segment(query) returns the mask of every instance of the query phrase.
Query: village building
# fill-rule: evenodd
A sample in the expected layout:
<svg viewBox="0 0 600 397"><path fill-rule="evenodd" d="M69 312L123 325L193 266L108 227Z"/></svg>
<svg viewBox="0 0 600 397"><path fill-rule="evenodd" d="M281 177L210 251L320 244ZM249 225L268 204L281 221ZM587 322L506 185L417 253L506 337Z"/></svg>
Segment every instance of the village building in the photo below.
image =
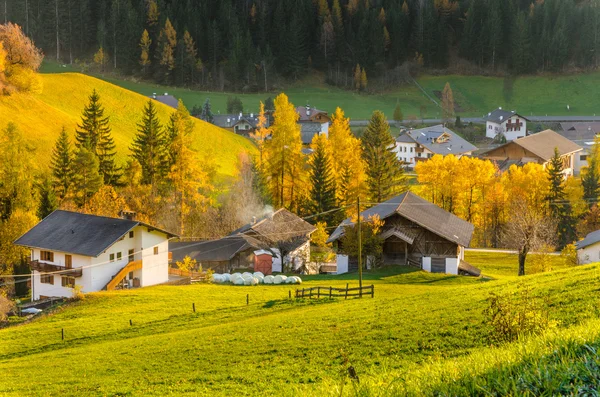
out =
<svg viewBox="0 0 600 397"><path fill-rule="evenodd" d="M179 108L178 107L178 99L173 96L174 95L169 95L168 93L164 93L164 95L158 95L154 92L153 95L149 97L159 102L175 109Z"/></svg>
<svg viewBox="0 0 600 397"><path fill-rule="evenodd" d="M295 109L299 116L298 122L301 128L301 137L303 144L308 145L312 142L313 136L321 134L328 135L330 119L327 112L313 108L308 105L306 106L299 106Z"/></svg>
<svg viewBox="0 0 600 397"><path fill-rule="evenodd" d="M414 265L426 271L438 273L479 275L479 270L464 261L465 247L469 246L474 229L473 225L444 210L436 205L410 192L407 192L361 212L362 219L367 222L375 216L384 222L380 235L383 240L383 265ZM331 235L328 242L335 244L338 250L337 261L337 274L358 270L358 258L351 258L343 254L343 239L345 228L354 225L350 217L341 223Z"/></svg>
<svg viewBox="0 0 600 397"><path fill-rule="evenodd" d="M459 158L466 155L467 156L471 155L478 148L441 124L435 126L414 130L404 130L396 140L396 146L395 150L399 160L404 162L409 168L413 168L418 161L425 161L434 155L438 154L443 156L452 154Z"/></svg>
<svg viewBox="0 0 600 397"><path fill-rule="evenodd" d="M258 115L253 113L247 114L240 113L238 114L223 114L213 115L213 119L212 124L240 135L248 137L250 134L255 132L258 127ZM268 118L267 117L265 128L269 127Z"/></svg>
<svg viewBox="0 0 600 397"><path fill-rule="evenodd" d="M481 156L496 163L501 171L507 171L513 163L518 166L533 162L541 165L545 168L554 156L555 148L557 148L563 163L563 173L565 177L574 175L575 171L575 163L576 155L582 151L582 147L557 133L551 130L546 130L541 132L521 138L517 139L485 152Z"/></svg>
<svg viewBox="0 0 600 397"><path fill-rule="evenodd" d="M240 235L249 236L259 241L271 251L274 255L272 269L273 272L282 272L282 261L285 266L293 271L306 271L310 261L310 236L316 229L315 227L301 218L286 209L282 208L260 219L245 225L231 233L230 236L238 236Z"/></svg>
<svg viewBox="0 0 600 397"><path fill-rule="evenodd" d="M30 248L32 299L37 300L49 297L73 297L75 285L81 287L81 292L90 292L128 287L144 287L168 282L168 240L176 235L142 222L132 220L132 213L124 214L130 219L105 217L60 210L56 210L15 241L15 245Z"/></svg>
<svg viewBox="0 0 600 397"><path fill-rule="evenodd" d="M582 151L576 154L575 159L574 175L576 176L580 175L582 169L588 166L588 162L587 159L591 152L594 145L596 136L600 133L600 122L563 122L561 125L561 135L582 147Z"/></svg>
<svg viewBox="0 0 600 397"><path fill-rule="evenodd" d="M172 254L171 264L172 266L178 262L182 262L186 256L197 262L197 268L201 266L203 270L210 269L218 273L232 272L238 269L253 269L256 271L261 271L265 274L271 274L272 270L272 260L273 254L266 246L258 240L248 235L240 234L215 240L199 241L169 242L169 249Z"/></svg>
<svg viewBox="0 0 600 397"><path fill-rule="evenodd" d="M511 141L523 137L527 136L527 119L513 111L507 111L499 108L489 113L485 116L486 126L486 137L493 139L498 139L499 136L503 136L507 141Z"/></svg>
<svg viewBox="0 0 600 397"><path fill-rule="evenodd" d="M588 264L593 263L600 262L600 230L598 230L588 234L584 239L575 243L579 264Z"/></svg>

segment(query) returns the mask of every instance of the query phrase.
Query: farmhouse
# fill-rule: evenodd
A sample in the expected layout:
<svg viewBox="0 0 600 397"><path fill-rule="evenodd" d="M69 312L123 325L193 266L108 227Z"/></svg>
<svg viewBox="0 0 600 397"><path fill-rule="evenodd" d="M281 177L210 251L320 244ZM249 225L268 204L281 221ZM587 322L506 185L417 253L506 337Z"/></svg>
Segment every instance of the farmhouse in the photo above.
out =
<svg viewBox="0 0 600 397"><path fill-rule="evenodd" d="M577 250L577 256L580 264L588 264L598 262L600 262L600 230L598 230L588 234L584 239L575 243Z"/></svg>
<svg viewBox="0 0 600 397"><path fill-rule="evenodd" d="M361 212L361 217L367 222L376 215L385 223L379 235L383 241L383 261L385 265L415 265L429 272L456 274L466 274L479 275L479 270L473 267L464 261L464 248L469 246L472 236L474 226L411 192L407 192ZM348 218L342 222L332 234L328 241L337 245L338 253L343 247L343 237L346 227L353 225L352 219ZM357 270L357 258L350 258L346 255L337 254L337 261L338 273Z"/></svg>
<svg viewBox="0 0 600 397"><path fill-rule="evenodd" d="M414 167L418 161L424 161L436 154L445 155L452 154L459 158L465 155L470 155L478 149L473 145L443 125L434 126L415 130L404 130L396 140L396 149L398 159L405 162L408 167Z"/></svg>
<svg viewBox="0 0 600 397"><path fill-rule="evenodd" d="M486 125L486 137L494 139L498 138L498 136L503 136L507 141L511 141L523 137L527 135L527 120L525 117L521 116L513 111L507 111L499 108L491 112L485 117Z"/></svg>
<svg viewBox="0 0 600 397"><path fill-rule="evenodd" d="M312 108L308 105L306 106L299 106L295 109L299 116L298 122L301 128L301 136L303 144L307 145L311 143L314 136L318 134L323 134L328 135L328 132L330 119L327 112Z"/></svg>
<svg viewBox="0 0 600 397"><path fill-rule="evenodd" d="M574 175L580 175L581 169L588 166L587 158L591 151L595 142L595 138L600 132L600 122L570 122L568 123L561 123L561 128L562 130L561 135L581 146L583 150L575 155L575 160Z"/></svg>
<svg viewBox="0 0 600 397"><path fill-rule="evenodd" d="M563 173L567 176L573 176L575 168L575 158L576 154L582 151L582 147L557 133L551 130L545 130L545 131L515 140L490 150L482 154L482 157L488 159L497 163L500 170L505 172L512 164L521 165L532 162L543 165L545 167L554 155L555 148L557 148L563 162Z"/></svg>
<svg viewBox="0 0 600 397"><path fill-rule="evenodd" d="M122 287L144 287L168 282L168 240L176 235L132 219L113 218L90 215L60 210L56 210L15 241L16 245L31 248L32 296L34 300L50 297L73 297L73 288L77 285L81 287L82 292L91 292Z"/></svg>
<svg viewBox="0 0 600 397"><path fill-rule="evenodd" d="M282 271L281 265L282 261L286 266L290 266L292 270L297 271L304 270L310 261L310 236L316 229L315 227L301 218L286 209L282 208L275 212L241 227L230 234L230 236L237 236L242 235L249 236L259 241L270 249L269 250L274 253L272 272Z"/></svg>
<svg viewBox="0 0 600 397"><path fill-rule="evenodd" d="M256 114L252 113L245 115L241 113L237 115L233 114L213 115L213 124L219 127L223 128L241 135L247 136L256 130L258 123L258 117ZM264 127L268 127L268 118L267 117L267 125Z"/></svg>
<svg viewBox="0 0 600 397"><path fill-rule="evenodd" d="M231 272L237 269L242 269L253 268L257 271L261 271L266 274L270 274L272 270L272 259L273 253L262 243L258 240L250 236L241 234L216 240L185 242L169 242L169 250L172 254L172 263L182 261L187 256L197 261L198 265L205 269L211 269L219 273ZM264 266L266 261L268 266Z"/></svg>

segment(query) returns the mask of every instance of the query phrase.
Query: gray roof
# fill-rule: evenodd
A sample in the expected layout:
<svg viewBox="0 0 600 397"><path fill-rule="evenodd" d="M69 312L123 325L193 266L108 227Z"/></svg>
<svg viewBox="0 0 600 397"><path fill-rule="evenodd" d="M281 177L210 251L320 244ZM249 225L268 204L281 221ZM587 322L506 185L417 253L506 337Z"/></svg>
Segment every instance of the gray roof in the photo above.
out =
<svg viewBox="0 0 600 397"><path fill-rule="evenodd" d="M440 124L435 126L414 130L410 130L403 133L396 139L397 142L410 143L417 143L423 146L434 154L446 155L451 154L457 155L476 151L478 148L461 137L449 129ZM437 139L444 134L449 137L447 140L438 143Z"/></svg>
<svg viewBox="0 0 600 397"><path fill-rule="evenodd" d="M236 125L243 121L247 122L254 128L256 128L258 121L258 114L251 113L253 114L239 115L241 114L221 114L213 115L213 124L220 127L225 128L232 128ZM268 118L266 118L267 123L266 127L269 127Z"/></svg>
<svg viewBox="0 0 600 397"><path fill-rule="evenodd" d="M326 115L327 115L327 112L308 106L298 106L297 108L296 106L296 111L299 115L299 120L300 122L304 121L308 121L311 120L311 117L317 114L322 113Z"/></svg>
<svg viewBox="0 0 600 397"><path fill-rule="evenodd" d="M301 128L301 138L303 144L310 144L314 136L319 134L322 128L321 123L315 122L303 122L299 124Z"/></svg>
<svg viewBox="0 0 600 397"><path fill-rule="evenodd" d="M597 243L600 242L600 230L598 230L588 234L584 239L575 243L576 248L578 249L582 249Z"/></svg>
<svg viewBox="0 0 600 397"><path fill-rule="evenodd" d="M187 242L169 242L169 251L172 252L172 261L181 261L187 256L199 262L219 262L228 261L234 258L236 254L250 249L255 250L269 250L266 246L259 241L249 236L241 235L231 236L216 240Z"/></svg>
<svg viewBox="0 0 600 397"><path fill-rule="evenodd" d="M232 232L230 236L241 234L249 234L257 236L261 236L266 240L273 242L297 239L299 236L303 238L308 236L316 230L314 226L304 220L286 209L282 208L252 223L247 224Z"/></svg>
<svg viewBox="0 0 600 397"><path fill-rule="evenodd" d="M178 108L178 99L171 95L153 95L149 97L152 98L159 102L176 109Z"/></svg>
<svg viewBox="0 0 600 397"><path fill-rule="evenodd" d="M500 124L507 120L509 118L516 115L525 120L527 120L526 118L520 115L514 111L509 111L499 108L489 113L484 117L485 121L489 121Z"/></svg>
<svg viewBox="0 0 600 397"><path fill-rule="evenodd" d="M524 137L522 137L492 149L482 154L483 157L505 157L506 152L502 152L503 148L513 145L517 145L534 154L544 161L549 161L554 155L555 147L561 156L580 151L584 148L552 130L544 130L544 131Z"/></svg>
<svg viewBox="0 0 600 397"><path fill-rule="evenodd" d="M564 122L560 123L562 131L561 135L571 140L575 141L584 140L593 141L595 137L600 131L600 122Z"/></svg>
<svg viewBox="0 0 600 397"><path fill-rule="evenodd" d="M165 233L170 238L176 235L138 221L116 218L105 217L60 210L56 210L15 241L14 245L76 254L85 256L96 257L100 255L133 228L140 225Z"/></svg>
<svg viewBox="0 0 600 397"><path fill-rule="evenodd" d="M367 220L374 215L378 215L381 220L385 219L395 214L397 214L442 237L463 246L469 246L474 228L472 224L463 220L432 203L410 192L406 192L389 200L361 212L363 219ZM342 222L332 234L328 241L331 242L335 241L342 237L344 232L344 227L354 224L349 217Z"/></svg>

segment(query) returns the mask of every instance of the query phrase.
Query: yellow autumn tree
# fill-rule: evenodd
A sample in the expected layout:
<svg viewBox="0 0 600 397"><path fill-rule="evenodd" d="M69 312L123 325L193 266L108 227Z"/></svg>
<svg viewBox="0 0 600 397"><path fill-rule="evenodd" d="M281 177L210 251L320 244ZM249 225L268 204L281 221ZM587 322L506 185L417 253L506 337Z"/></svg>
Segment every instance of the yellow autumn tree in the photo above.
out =
<svg viewBox="0 0 600 397"><path fill-rule="evenodd" d="M264 104L261 100L259 110L257 126L256 130L250 134L251 139L255 141L259 152L256 163L258 170L262 172L264 164L264 159L265 143L270 131L267 127L267 121L264 108Z"/></svg>
<svg viewBox="0 0 600 397"><path fill-rule="evenodd" d="M86 213L100 216L113 217L118 217L120 211L126 209L126 203L124 198L117 193L113 186L107 185L103 185L90 199L86 208Z"/></svg>
<svg viewBox="0 0 600 397"><path fill-rule="evenodd" d="M101 70L104 71L104 65L106 64L108 60L108 56L103 49L103 47L100 47L98 51L94 54L94 63L95 63L100 66Z"/></svg>
<svg viewBox="0 0 600 397"><path fill-rule="evenodd" d="M289 102L288 97L282 93L276 97L274 104L273 123L271 129L272 138L265 143L264 155L265 165L265 176L276 207L284 207L294 210L298 208L299 199L306 196L307 188L304 156L301 151L302 145L300 127L297 122L299 117L293 104Z"/></svg>
<svg viewBox="0 0 600 397"><path fill-rule="evenodd" d="M349 118L346 118L342 109L338 107L332 117L329 129L328 150L331 154L333 174L336 185L336 195L338 203L342 206L353 204L359 196L364 197L366 178L364 161L362 157L362 149L360 140L354 136L350 129Z"/></svg>
<svg viewBox="0 0 600 397"><path fill-rule="evenodd" d="M149 32L145 29L142 34L139 45L141 49L140 61L140 65L142 66L144 74L146 72L146 68L151 64L149 53L150 53L150 48L152 41L149 36Z"/></svg>
<svg viewBox="0 0 600 397"><path fill-rule="evenodd" d="M509 199L515 198L524 199L529 207L535 211L545 213L547 212L547 198L550 188L550 184L547 174L542 165L534 163L528 163L521 167L513 165L504 173L501 180Z"/></svg>
<svg viewBox="0 0 600 397"><path fill-rule="evenodd" d="M3 42L0 42L0 82L3 77L6 65L6 56L7 54L5 48L4 50Z"/></svg>

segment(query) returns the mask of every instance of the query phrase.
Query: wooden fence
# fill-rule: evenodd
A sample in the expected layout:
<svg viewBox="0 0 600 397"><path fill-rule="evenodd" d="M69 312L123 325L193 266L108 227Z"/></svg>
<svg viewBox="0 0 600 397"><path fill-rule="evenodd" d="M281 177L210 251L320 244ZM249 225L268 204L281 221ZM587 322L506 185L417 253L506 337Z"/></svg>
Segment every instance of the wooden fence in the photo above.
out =
<svg viewBox="0 0 600 397"><path fill-rule="evenodd" d="M361 297L370 295L373 299L374 295L374 285L350 288L347 283L346 288L324 287L317 286L309 288L297 289L295 296L297 298L324 298L343 297L346 299L349 297Z"/></svg>

